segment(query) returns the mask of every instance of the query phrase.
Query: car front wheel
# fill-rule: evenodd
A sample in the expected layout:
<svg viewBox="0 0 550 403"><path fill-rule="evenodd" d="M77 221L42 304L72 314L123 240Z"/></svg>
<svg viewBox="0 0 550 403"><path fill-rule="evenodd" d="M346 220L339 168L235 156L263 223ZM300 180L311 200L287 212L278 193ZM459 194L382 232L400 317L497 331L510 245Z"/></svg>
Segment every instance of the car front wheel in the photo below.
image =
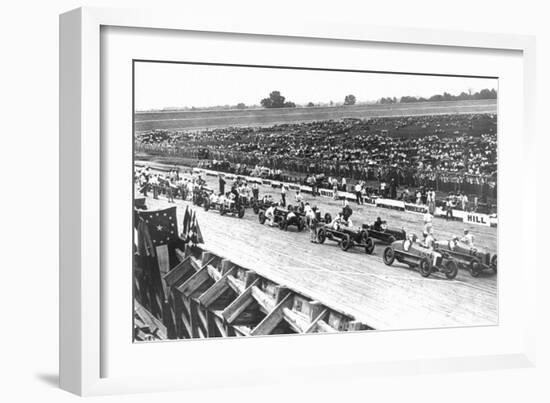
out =
<svg viewBox="0 0 550 403"><path fill-rule="evenodd" d="M445 274L447 278L451 280L455 278L458 272L458 268L457 264L453 261L448 261L446 265L446 269Z"/></svg>
<svg viewBox="0 0 550 403"><path fill-rule="evenodd" d="M340 246L343 251L347 251L351 246L351 240L350 236L346 234L340 243Z"/></svg>
<svg viewBox="0 0 550 403"><path fill-rule="evenodd" d="M317 236L317 240L319 244L323 244L325 242L326 238L326 233L324 229L320 229L318 232Z"/></svg>
<svg viewBox="0 0 550 403"><path fill-rule="evenodd" d="M419 266L420 273L423 277L427 277L431 274L432 270L432 267L431 262L427 257L426 259L425 257L421 259Z"/></svg>
<svg viewBox="0 0 550 403"><path fill-rule="evenodd" d="M389 247L386 247L383 253L383 259L385 264L388 265L392 265L395 259L395 253L392 247L391 246L387 246Z"/></svg>
<svg viewBox="0 0 550 403"><path fill-rule="evenodd" d="M478 260L476 259L475 259L471 261L469 269L472 277L478 277L481 272L481 266Z"/></svg>

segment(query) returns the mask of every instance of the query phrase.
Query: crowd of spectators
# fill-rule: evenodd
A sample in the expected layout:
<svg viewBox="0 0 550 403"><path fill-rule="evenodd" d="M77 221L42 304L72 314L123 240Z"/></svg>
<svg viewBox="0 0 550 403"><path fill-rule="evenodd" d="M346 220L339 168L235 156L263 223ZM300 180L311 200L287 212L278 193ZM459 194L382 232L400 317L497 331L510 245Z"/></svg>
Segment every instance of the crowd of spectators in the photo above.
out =
<svg viewBox="0 0 550 403"><path fill-rule="evenodd" d="M496 114L455 114L407 117L332 120L293 124L282 124L269 127L237 127L188 132L151 132L140 134L135 145L143 151L200 159L204 167L221 171L280 180L290 180L332 189L335 185L340 191L346 186L344 177L357 182L375 181L386 184L387 192L394 193L393 188L401 190L389 196L406 197L403 193L405 189L415 189L431 189L455 194L475 194L484 199L496 197L497 153Z"/></svg>

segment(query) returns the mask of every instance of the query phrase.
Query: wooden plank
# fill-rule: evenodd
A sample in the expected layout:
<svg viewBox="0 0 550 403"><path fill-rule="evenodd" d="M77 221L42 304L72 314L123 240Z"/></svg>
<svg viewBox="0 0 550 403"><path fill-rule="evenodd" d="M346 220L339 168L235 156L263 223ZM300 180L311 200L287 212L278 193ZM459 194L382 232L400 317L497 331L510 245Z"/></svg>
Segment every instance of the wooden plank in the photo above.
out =
<svg viewBox="0 0 550 403"><path fill-rule="evenodd" d="M229 286L227 281L227 277L231 275L233 271L233 267L231 270L227 272L217 281L209 288L202 294L198 298L199 303L205 307L207 307L223 294Z"/></svg>
<svg viewBox="0 0 550 403"><path fill-rule="evenodd" d="M193 269L191 265L189 257L188 257L178 263L175 267L163 276L163 279L168 287L170 288L174 286L177 286L181 279L189 272Z"/></svg>
<svg viewBox="0 0 550 403"><path fill-rule="evenodd" d="M228 281L228 285L234 290L236 294L241 294L244 292L245 288L243 284L240 281L233 277L228 277L227 280Z"/></svg>
<svg viewBox="0 0 550 403"><path fill-rule="evenodd" d="M222 336L223 337L228 337L228 334L222 321L222 320L216 317L214 318L214 322L218 330Z"/></svg>
<svg viewBox="0 0 550 403"><path fill-rule="evenodd" d="M320 320L317 322L317 326L320 331L329 333L333 333L338 332L338 330L334 328L324 321L324 320Z"/></svg>
<svg viewBox="0 0 550 403"><path fill-rule="evenodd" d="M257 286L252 287L252 295L257 302L265 313L269 313L276 305L275 300L271 298Z"/></svg>
<svg viewBox="0 0 550 403"><path fill-rule="evenodd" d="M161 279L170 271L169 254L168 245L161 245L156 247L156 253L157 261ZM164 294L164 300L167 301L168 297L170 291L168 286L163 281L162 283Z"/></svg>
<svg viewBox="0 0 550 403"><path fill-rule="evenodd" d="M291 307L293 302L292 294L288 293L276 307L254 328L251 333L252 336L257 335L266 335L270 333L284 318L283 309Z"/></svg>
<svg viewBox="0 0 550 403"><path fill-rule="evenodd" d="M136 313L139 317L142 322L149 328L151 333L155 334L161 339L167 339L167 330L163 323L155 317L146 309L134 299L134 308Z"/></svg>
<svg viewBox="0 0 550 403"><path fill-rule="evenodd" d="M180 262L188 258L188 257L185 253L185 252L178 248L177 249L176 247L175 252L177 258Z"/></svg>
<svg viewBox="0 0 550 403"><path fill-rule="evenodd" d="M206 281L210 278L208 271L206 266L194 274L190 278L177 288L177 290L187 297L191 295L195 291Z"/></svg>
<svg viewBox="0 0 550 403"><path fill-rule="evenodd" d="M222 274L224 274L228 271L234 268L235 268L235 266L230 260L226 259L222 259L220 265L221 270Z"/></svg>
<svg viewBox="0 0 550 403"><path fill-rule="evenodd" d="M314 329L317 327L318 322L324 318L328 313L329 311L328 309L324 309L317 317L313 319L309 326L305 329L304 333L313 333Z"/></svg>
<svg viewBox="0 0 550 403"><path fill-rule="evenodd" d="M309 323L307 317L306 317L295 312L289 308L283 308L283 317L288 324L298 333L305 333L305 331L308 327Z"/></svg>
<svg viewBox="0 0 550 403"><path fill-rule="evenodd" d="M222 277L222 273L212 265L210 264L206 266L207 269L210 277L215 281L217 281Z"/></svg>
<svg viewBox="0 0 550 403"><path fill-rule="evenodd" d="M222 313L223 316L228 323L232 323L254 300L252 296L252 288L256 285L259 280L256 280L250 287L246 289L227 307L226 307ZM226 278L230 280L230 277Z"/></svg>

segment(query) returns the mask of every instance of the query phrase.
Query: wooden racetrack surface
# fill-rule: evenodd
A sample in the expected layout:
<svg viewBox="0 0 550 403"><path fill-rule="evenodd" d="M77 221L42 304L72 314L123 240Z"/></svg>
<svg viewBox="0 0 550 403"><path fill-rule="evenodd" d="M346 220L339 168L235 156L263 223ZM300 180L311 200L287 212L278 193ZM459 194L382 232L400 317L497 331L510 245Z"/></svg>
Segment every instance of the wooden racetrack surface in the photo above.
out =
<svg viewBox="0 0 550 403"><path fill-rule="evenodd" d="M498 324L497 276L488 271L475 278L471 277L468 271L460 269L455 280L448 280L440 272L424 278L415 270L396 262L391 266L384 265L382 258L383 245L377 245L373 255L366 255L360 247L343 252L335 242L327 241L322 245L310 243L308 230L298 233L293 226L287 232L260 224L252 209L247 209L243 219L231 216L222 216L216 211L205 212L202 207L193 206L191 201L176 200L178 211L178 223L180 230L186 204L194 208L205 240L205 248L261 275L316 300L340 312L350 315L376 329L396 329L429 328ZM352 202L353 213L352 218L354 226L372 222L379 216L391 226L404 227L406 231L422 234L422 215L368 206L358 206ZM460 236L466 226L475 234L476 244L497 252L497 229L434 218L434 234L437 239L447 239L455 234ZM319 207L322 213L329 212L334 216L341 208L341 202L304 194L305 200ZM147 204L149 209L160 209L171 205L163 195L156 200L148 193ZM277 201L280 197L278 190L262 184L259 196L269 192ZM208 186L217 191L217 178L205 176ZM286 199L293 203L295 194L289 191ZM231 181L227 180L226 189L230 188Z"/></svg>

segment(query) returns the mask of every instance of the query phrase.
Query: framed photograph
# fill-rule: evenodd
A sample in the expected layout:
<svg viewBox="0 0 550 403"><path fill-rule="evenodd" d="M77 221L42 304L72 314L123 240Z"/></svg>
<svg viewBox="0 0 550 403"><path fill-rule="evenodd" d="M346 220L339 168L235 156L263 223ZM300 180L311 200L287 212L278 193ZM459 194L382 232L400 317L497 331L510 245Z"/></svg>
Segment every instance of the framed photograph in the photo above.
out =
<svg viewBox="0 0 550 403"><path fill-rule="evenodd" d="M290 381L297 376L317 381L383 373L395 374L528 366L533 364L535 263L526 241L536 222L516 186L535 186L520 172L534 172L532 118L534 85L534 39L526 36L383 28L301 21L280 27L274 21L225 21L137 10L77 9L60 17L60 213L60 381L63 388L82 395L213 387ZM223 363L232 362L229 374Z"/></svg>

